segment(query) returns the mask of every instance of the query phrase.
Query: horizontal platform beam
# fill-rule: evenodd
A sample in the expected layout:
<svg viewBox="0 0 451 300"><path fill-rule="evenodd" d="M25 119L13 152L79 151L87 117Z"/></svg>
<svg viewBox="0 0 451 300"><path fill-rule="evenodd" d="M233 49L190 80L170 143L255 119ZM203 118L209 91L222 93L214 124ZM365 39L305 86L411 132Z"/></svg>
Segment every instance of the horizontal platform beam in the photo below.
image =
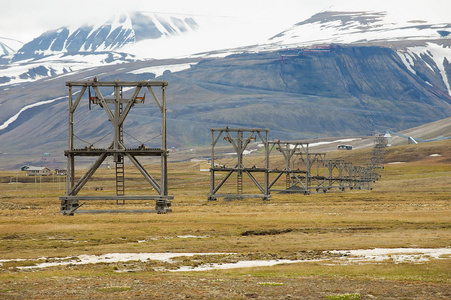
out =
<svg viewBox="0 0 451 300"><path fill-rule="evenodd" d="M133 209L122 209L118 210L113 209L109 210L78 210L74 211L74 214L93 214L112 213L162 213L158 210L152 209L153 210L149 210L141 209L143 210ZM173 210L169 209L165 212L173 212L171 211Z"/></svg>
<svg viewBox="0 0 451 300"><path fill-rule="evenodd" d="M215 198L217 197L226 198L242 199L249 198L262 198L270 200L268 199L272 196L271 195L257 194L209 194L208 197Z"/></svg>
<svg viewBox="0 0 451 300"><path fill-rule="evenodd" d="M211 131L221 131L238 132L254 132L258 131L265 132L269 132L269 129L255 128L211 128Z"/></svg>
<svg viewBox="0 0 451 300"><path fill-rule="evenodd" d="M109 98L104 98L104 101L107 103L111 104L116 103L117 100L120 103L125 104L131 101L131 99L126 99L122 98L118 100ZM93 104L102 104L101 100L97 97L91 97L90 99ZM132 102L135 104L144 102L144 97L138 97Z"/></svg>
<svg viewBox="0 0 451 300"><path fill-rule="evenodd" d="M306 174L308 172L305 170L279 170L275 169L273 170L269 170L268 173L283 173L281 174L285 173L289 174L290 173L302 174Z"/></svg>
<svg viewBox="0 0 451 300"><path fill-rule="evenodd" d="M288 194L305 193L309 193L309 191L308 189L304 189L300 188L298 189L270 189L271 192L279 192L283 194Z"/></svg>
<svg viewBox="0 0 451 300"><path fill-rule="evenodd" d="M139 86L143 87L160 86L168 86L168 82L166 81L99 81L90 80L86 81L68 81L66 82L66 86L113 86L111 87L118 86Z"/></svg>
<svg viewBox="0 0 451 300"><path fill-rule="evenodd" d="M160 156L168 152L167 150L163 150L159 148L127 149L112 149L86 148L88 149L83 149L65 150L64 153L65 156L71 155L78 156L98 156L105 153L109 156L116 154L120 154L126 156L124 155L130 154L133 156Z"/></svg>
<svg viewBox="0 0 451 300"><path fill-rule="evenodd" d="M297 141L269 141L268 144L271 145L277 145L286 146L291 145L299 147L300 146L307 146L308 148L309 143Z"/></svg>
<svg viewBox="0 0 451 300"><path fill-rule="evenodd" d="M120 196L113 195L109 196L61 196L58 198L62 201L66 200L89 201L94 201L123 200L129 201L138 200L171 200L175 197L171 196L151 195L134 195Z"/></svg>
<svg viewBox="0 0 451 300"><path fill-rule="evenodd" d="M210 168L210 170L215 171L235 171L252 172L265 172L268 170L264 168L236 168L220 167L216 167L214 168Z"/></svg>

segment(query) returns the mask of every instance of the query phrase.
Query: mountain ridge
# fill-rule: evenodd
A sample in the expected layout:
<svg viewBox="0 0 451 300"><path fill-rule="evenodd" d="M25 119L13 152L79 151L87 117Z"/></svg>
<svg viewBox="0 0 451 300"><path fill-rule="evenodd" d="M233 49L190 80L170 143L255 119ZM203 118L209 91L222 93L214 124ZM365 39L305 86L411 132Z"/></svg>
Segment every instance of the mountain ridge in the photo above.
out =
<svg viewBox="0 0 451 300"><path fill-rule="evenodd" d="M451 23L435 23L422 20L398 21L392 20L393 16L384 11L360 11L356 12L336 11L326 11L315 14L310 18L301 22L297 23L290 28L270 38L269 42L279 46L298 45L308 45L320 43L339 43L343 44L354 43L364 43L378 41L388 41L434 39L448 36L451 32Z"/></svg>
<svg viewBox="0 0 451 300"><path fill-rule="evenodd" d="M339 30L331 25L342 25L343 42L350 35L356 39L367 28L384 22L385 13L358 13L352 17L344 11L340 16L333 12L329 24L324 18L328 14L318 15L298 23L276 38L260 44L183 56L177 59L143 59L121 51L131 46L125 33L120 41L111 39L111 47L125 43L114 51L105 50L103 37L97 44L100 48L88 47L88 52L55 51L47 54L43 49L50 49L57 39L51 37L40 50L33 50L38 56L16 61L0 70L0 87L3 96L0 100L0 137L1 151L23 156L32 153L49 152L49 147L61 154L66 145L67 90L64 83L68 80L84 80L96 77L100 80L167 80L169 84L167 92L168 106L168 142L171 147L206 145L210 143L210 127L269 127L272 138L293 139L332 136L368 135L389 130L399 131L449 117L451 113L451 39L437 37L437 32L429 36L421 35L421 39L372 39L366 42L358 40L347 43L333 43L334 37L311 44L288 38L295 28L313 26L314 31L326 24L326 30ZM145 117L150 111L143 110L136 115L131 113L125 125L136 140L147 140L146 136L157 136L159 126L155 119ZM79 137L87 141L97 141L109 125L102 111L93 111L82 118L91 120L78 128L85 134ZM423 26L428 31L440 29L418 21L411 26ZM173 34L175 38L190 37L181 29ZM172 38L164 34L160 27L160 41L168 41ZM14 120L10 119L26 107L30 107ZM146 27L146 21L142 19L138 32ZM70 44L58 42L59 47ZM440 25L445 32L449 27ZM63 35L70 37L70 31Z"/></svg>
<svg viewBox="0 0 451 300"><path fill-rule="evenodd" d="M196 30L198 26L193 18L186 18L182 19L171 16L167 17L160 16L154 13L148 14L141 12L131 12L133 13L120 15L111 18L105 22L95 25L84 24L77 28L61 27L55 30L47 31L40 36L25 44L14 56L12 61L17 61L60 52L72 53L85 52L94 52L117 51L126 45L135 43L136 41L148 39L157 39L162 37L175 35L192 30Z"/></svg>

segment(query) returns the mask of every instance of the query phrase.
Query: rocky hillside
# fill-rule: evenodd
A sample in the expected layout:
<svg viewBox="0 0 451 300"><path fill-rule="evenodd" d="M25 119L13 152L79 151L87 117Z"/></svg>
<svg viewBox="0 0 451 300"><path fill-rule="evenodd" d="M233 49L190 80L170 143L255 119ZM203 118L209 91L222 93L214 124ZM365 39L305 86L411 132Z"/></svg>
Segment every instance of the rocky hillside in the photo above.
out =
<svg viewBox="0 0 451 300"><path fill-rule="evenodd" d="M151 65L166 64L167 68L181 63L192 65L188 69L172 73L168 71L156 79L168 80L168 134L169 146L178 148L195 145L208 145L210 141L210 128L227 126L260 127L270 129L270 138L291 139L332 136L366 135L387 130L399 131L448 117L451 113L451 100L440 75L433 72L423 72L421 76L412 73L393 49L377 46L330 46L312 49L233 55L224 58L175 60L156 62L138 62L122 64L120 68L109 66L82 72L76 76L65 76L42 84L39 80L26 91L18 87L4 94L19 101L6 101L6 103L20 103L29 99L30 94L40 97L46 94L55 96L53 102L26 110L12 123L1 131L0 140L3 152L9 153L52 152L61 156L67 143L67 95L66 80L77 80L98 76L99 80L138 80L154 78ZM127 118L125 139L135 144L158 135L160 120L156 116L155 108L140 108L136 106ZM93 110L87 113L77 122L76 129L81 140L92 142L99 140L107 133L109 126L104 110ZM81 104L87 109L87 100ZM422 76L429 78L427 83ZM32 150L26 145L33 145ZM83 142L77 141L83 147Z"/></svg>
<svg viewBox="0 0 451 300"><path fill-rule="evenodd" d="M419 73L438 83L433 86L427 83L419 76L409 71L396 51L389 48L374 46L367 47L339 46L332 46L301 52L275 52L260 54L249 54L235 55L222 59L206 60L186 71L173 74L168 78L173 85L171 93L179 94L190 85L193 92L178 99L171 110L170 117L180 124L182 120L199 123L199 127L226 125L267 127L278 133L272 137L295 138L317 136L365 135L390 129L397 130L405 129L447 117L451 112L451 99L440 76L432 72Z"/></svg>
<svg viewBox="0 0 451 300"><path fill-rule="evenodd" d="M397 132L449 117L451 113L451 39L447 37L451 25L447 23L430 23L420 20L408 20L403 23L392 23L385 12L322 12L296 24L261 44L202 52L195 55L184 55L177 59L146 59L133 56L133 48L152 54L158 42L167 42L179 49L198 43L188 42L194 32L199 33L197 21L191 18L163 17L153 14L137 13L98 24L69 28L64 27L45 33L23 46L18 53L1 56L0 81L0 167L14 160L34 164L29 159L49 152L63 162L63 152L67 144L67 88L64 83L69 80L86 80L96 77L100 80L166 80L170 83L167 91L168 147L180 148L211 144L210 128L230 126L270 128L270 139L295 139L370 135L388 130ZM135 107L128 116L125 125L126 144L132 146L147 142L160 133L160 121L157 107ZM108 144L109 140L105 136L110 127L105 112L101 109L79 113L76 123L77 146L83 147L101 141ZM83 99L79 107L87 110L87 99ZM434 132L429 130L428 137L433 138ZM202 39L207 46L211 42L207 39ZM159 146L150 142L147 146Z"/></svg>

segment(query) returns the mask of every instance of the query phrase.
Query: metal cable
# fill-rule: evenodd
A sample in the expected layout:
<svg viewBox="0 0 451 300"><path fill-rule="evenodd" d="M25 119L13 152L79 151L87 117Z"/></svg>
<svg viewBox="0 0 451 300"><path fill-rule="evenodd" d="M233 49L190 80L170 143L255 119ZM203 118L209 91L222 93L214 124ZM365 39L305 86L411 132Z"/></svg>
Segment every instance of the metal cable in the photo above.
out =
<svg viewBox="0 0 451 300"><path fill-rule="evenodd" d="M89 145L93 145L91 143L87 141L82 139L76 135L74 133L73 135L74 137L83 142Z"/></svg>
<svg viewBox="0 0 451 300"><path fill-rule="evenodd" d="M130 134L124 131L123 131L126 135L132 138L142 144L144 144L142 141L136 138Z"/></svg>
<svg viewBox="0 0 451 300"><path fill-rule="evenodd" d="M108 133L102 137L98 140L91 144L93 144L93 145L99 142L111 134L111 133L112 132Z"/></svg>
<svg viewBox="0 0 451 300"><path fill-rule="evenodd" d="M161 133L157 135L158 136L153 137L150 139L145 141L143 144L151 141L163 135Z"/></svg>

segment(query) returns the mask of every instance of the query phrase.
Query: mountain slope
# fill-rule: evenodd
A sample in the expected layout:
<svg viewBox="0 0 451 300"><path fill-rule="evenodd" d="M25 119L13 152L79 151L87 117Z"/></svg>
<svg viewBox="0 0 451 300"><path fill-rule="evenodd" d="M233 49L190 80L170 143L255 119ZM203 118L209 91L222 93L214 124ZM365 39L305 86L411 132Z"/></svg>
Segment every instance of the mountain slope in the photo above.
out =
<svg viewBox="0 0 451 300"><path fill-rule="evenodd" d="M451 116L451 40L438 32L447 31L447 24L437 25L416 21L407 26L387 23L386 13L366 12L348 13L324 12L300 23L273 38L269 43L204 53L179 59L155 60L141 60L125 51L138 45L145 51L152 51L152 46L144 46L155 41L190 41L190 32L197 30L195 20L171 18L161 19L156 16L118 19L86 29L83 34L90 37L94 32L102 38L82 39L79 44L71 36L78 30L62 29L50 33L28 50L16 55L31 55L29 59L17 60L0 70L0 83L2 90L0 117L0 152L26 156L52 152L60 158L67 143L67 91L64 81L92 79L95 75L100 80L168 80L168 140L170 148L210 144L210 127L253 127L270 128L270 139L294 139L331 136L365 135L383 132L387 130L400 131ZM126 121L126 139L135 147L159 134L160 122L156 108L132 110ZM78 147L101 140L110 126L103 110L93 110L81 115L76 127L79 133ZM345 44L328 43L337 39L351 43ZM319 35L313 40L308 37L310 31ZM80 107L88 108L84 98Z"/></svg>
<svg viewBox="0 0 451 300"><path fill-rule="evenodd" d="M199 26L192 17L176 17L168 15L159 15L154 13L136 12L114 17L98 24L86 24L75 28L63 27L46 32L24 45L16 52L9 48L3 47L0 42L0 48L8 51L9 57L3 56L4 65L0 70L0 85L16 84L23 82L31 82L43 78L59 75L108 64L118 64L143 59L122 51L127 46L133 46L144 41L150 41L178 39L197 30Z"/></svg>
<svg viewBox="0 0 451 300"><path fill-rule="evenodd" d="M384 41L402 41L432 39L436 39L448 36L451 32L451 23L437 23L416 19L405 21L399 21L396 17L385 11L325 11L314 15L310 18L294 25L290 28L269 39L268 43L280 46L290 46L309 45L323 43L343 43L350 44Z"/></svg>
<svg viewBox="0 0 451 300"><path fill-rule="evenodd" d="M404 63L410 72L418 76L429 85L435 87L440 87L441 90L445 90L451 96L451 70L450 66L451 58L451 47L448 39L448 44L442 40L437 43L430 41L423 44L414 45L398 49L398 53Z"/></svg>
<svg viewBox="0 0 451 300"><path fill-rule="evenodd" d="M189 17L183 18L178 18L170 16L162 16L152 13L132 12L134 13L117 16L105 22L97 25L84 25L74 29L63 27L56 30L46 32L23 46L14 57L13 61L35 58L45 55L54 54L55 52L76 53L116 51L129 44L133 44L137 41L149 39L157 39L166 36L173 36L197 29L197 24L194 19Z"/></svg>
<svg viewBox="0 0 451 300"><path fill-rule="evenodd" d="M451 114L451 97L444 91L430 86L418 76L411 73L402 62L397 53L391 49L379 47L339 47L324 51L313 52L297 56L284 57L276 53L235 55L226 58L201 62L189 70L171 75L170 80L176 89L186 81L197 88L192 100L199 99L197 103L185 112L173 108L171 118L216 124L230 124L266 127L283 132L283 137L336 136L366 134L393 128L407 128L447 117ZM210 101L204 105L200 104L204 97Z"/></svg>
<svg viewBox="0 0 451 300"><path fill-rule="evenodd" d="M156 79L168 80L168 138L170 147L180 147L185 145L210 144L210 127L237 126L270 128L270 138L295 139L322 136L337 136L364 135L391 130L398 131L451 116L451 97L444 91L431 86L407 69L396 51L381 47L340 47L286 57L277 52L234 55L224 58L198 61L191 59L180 61L159 62L171 66L190 63L189 69L174 73L168 72ZM64 80L93 77L100 73L99 80L134 80L149 79L151 75L146 67L160 64L154 61L121 64L121 71L110 66L83 72L76 77L67 76L46 84L47 89L52 90L54 96L64 96L61 100L30 110L8 128L0 132L0 140L5 152L18 151L31 151L24 146L31 142L39 151L48 152L45 148L54 143L61 153L65 145L66 133L66 106ZM127 132L138 140L146 141L149 136L158 136L159 119L146 117L155 113L151 110L139 109L136 115L131 112L124 127ZM109 125L104 112L99 110L83 117L85 121L78 124L78 130L85 133L79 137L84 140L93 141L100 139ZM54 116L48 120L44 120L51 110ZM18 99L16 93L11 93Z"/></svg>

